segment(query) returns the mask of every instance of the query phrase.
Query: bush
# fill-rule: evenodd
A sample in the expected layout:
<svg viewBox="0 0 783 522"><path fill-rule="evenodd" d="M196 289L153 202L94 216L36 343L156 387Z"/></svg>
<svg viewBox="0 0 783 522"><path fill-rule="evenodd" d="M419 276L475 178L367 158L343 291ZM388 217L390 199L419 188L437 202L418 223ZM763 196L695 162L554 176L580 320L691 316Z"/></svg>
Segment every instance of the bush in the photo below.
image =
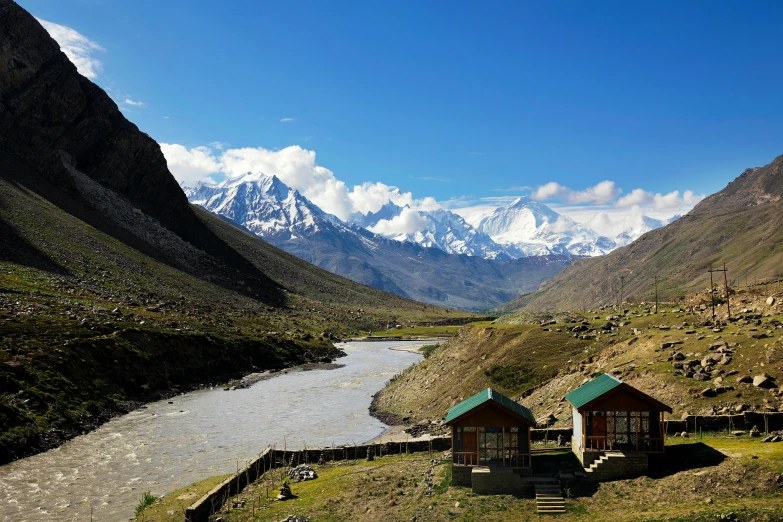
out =
<svg viewBox="0 0 783 522"><path fill-rule="evenodd" d="M144 493L143 492L140 502L135 509L135 515L138 516L147 508L149 507L159 500L158 497L153 496L150 491L148 491Z"/></svg>
<svg viewBox="0 0 783 522"><path fill-rule="evenodd" d="M423 354L424 358L426 358L430 357L439 346L438 344L430 344L424 346L420 348L420 352Z"/></svg>

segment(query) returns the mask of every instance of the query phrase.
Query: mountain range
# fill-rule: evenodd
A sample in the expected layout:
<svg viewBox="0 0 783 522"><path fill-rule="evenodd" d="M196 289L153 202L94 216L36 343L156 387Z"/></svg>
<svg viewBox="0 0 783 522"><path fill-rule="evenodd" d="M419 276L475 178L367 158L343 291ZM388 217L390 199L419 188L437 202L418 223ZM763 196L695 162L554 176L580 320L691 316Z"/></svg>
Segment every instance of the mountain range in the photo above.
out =
<svg viewBox="0 0 783 522"><path fill-rule="evenodd" d="M515 259L502 251L493 259L459 253L450 253L438 247L383 237L355 223L346 223L320 209L297 191L285 185L274 175L249 173L214 185L201 184L184 190L191 202L311 263L369 286L422 302L469 310L489 309L515 298L520 294L534 290L543 281L559 272L575 258L570 253ZM391 219L406 209L388 204L363 223L377 223L384 219ZM435 211L431 215L447 218L451 215L456 228L466 223L457 214ZM455 245L459 242L454 238L450 244Z"/></svg>

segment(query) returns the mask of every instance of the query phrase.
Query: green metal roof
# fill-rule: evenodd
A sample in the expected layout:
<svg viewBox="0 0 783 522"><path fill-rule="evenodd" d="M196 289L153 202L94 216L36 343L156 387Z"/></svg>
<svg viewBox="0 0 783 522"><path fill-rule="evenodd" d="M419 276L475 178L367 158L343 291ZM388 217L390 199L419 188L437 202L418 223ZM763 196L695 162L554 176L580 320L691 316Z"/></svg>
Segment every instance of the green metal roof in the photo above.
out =
<svg viewBox="0 0 783 522"><path fill-rule="evenodd" d="M535 424L536 422L530 410L511 399L490 388L488 388L452 407L448 412L445 422L446 424L471 410L489 401L493 401L523 417Z"/></svg>
<svg viewBox="0 0 783 522"><path fill-rule="evenodd" d="M608 374L604 373L596 377L592 380L569 393L565 397L577 409L590 402L611 390L622 384L622 381Z"/></svg>

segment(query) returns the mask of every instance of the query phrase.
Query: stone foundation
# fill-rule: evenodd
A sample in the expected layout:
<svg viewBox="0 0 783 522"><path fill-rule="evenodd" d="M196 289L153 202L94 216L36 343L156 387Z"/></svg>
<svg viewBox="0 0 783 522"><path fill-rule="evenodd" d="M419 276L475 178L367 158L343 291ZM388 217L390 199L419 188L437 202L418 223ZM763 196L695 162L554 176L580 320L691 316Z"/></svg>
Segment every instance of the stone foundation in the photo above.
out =
<svg viewBox="0 0 783 522"><path fill-rule="evenodd" d="M452 465L452 485L458 486L471 487L472 484L471 479L471 473L473 468L470 466L456 465Z"/></svg>
<svg viewBox="0 0 783 522"><path fill-rule="evenodd" d="M523 495L524 485L523 477L518 471L511 468L491 468L484 466L474 466L471 474L472 490L474 494L483 495L489 495L506 494L519 496Z"/></svg>
<svg viewBox="0 0 783 522"><path fill-rule="evenodd" d="M596 458L591 465L585 467L587 476L589 479L597 481L606 481L635 478L647 474L649 467L648 454L640 452L606 452L603 455ZM590 452L599 455L603 452Z"/></svg>

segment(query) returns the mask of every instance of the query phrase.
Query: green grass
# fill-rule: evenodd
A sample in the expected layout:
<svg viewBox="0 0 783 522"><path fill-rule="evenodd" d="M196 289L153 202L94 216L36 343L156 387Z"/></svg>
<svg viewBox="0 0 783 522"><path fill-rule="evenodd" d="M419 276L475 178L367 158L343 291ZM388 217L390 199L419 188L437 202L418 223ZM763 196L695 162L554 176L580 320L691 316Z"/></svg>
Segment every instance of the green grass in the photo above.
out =
<svg viewBox="0 0 783 522"><path fill-rule="evenodd" d="M203 480L166 494L152 502L142 510L137 512L133 522L182 522L186 508L222 482L231 475L222 475Z"/></svg>
<svg viewBox="0 0 783 522"><path fill-rule="evenodd" d="M506 495L474 496L469 488L451 486L451 463L443 460L433 467L427 454L386 456L370 462L363 460L333 462L316 468L319 479L290 485L296 499L284 502L273 500L285 478L283 470L271 471L232 500L219 516L227 522L276 522L292 514L320 521L359 520L395 521L416 519L437 522L459 520L525 521L540 520L534 500ZM692 439L674 443L672 447L681 446L685 451L673 456L680 466L664 475L596 484L575 483L566 499L566 513L556 516L557 520L580 521L721 520L721 514L733 512L740 516L734 520L774 521L783 516L783 507L779 503L779 488L772 479L782 450L768 449L771 453L752 459L763 448L756 440L712 437L703 439L703 445L727 454L720 459L706 462L684 443L699 446ZM537 474L578 467L578 461L568 450L534 455L533 468ZM427 482L433 484L431 497L427 492ZM763 462L768 457L773 463Z"/></svg>
<svg viewBox="0 0 783 522"><path fill-rule="evenodd" d="M462 326L443 326L436 325L432 326L411 326L379 331L373 331L369 337L379 337L383 338L390 337L413 336L420 337L449 337L457 335Z"/></svg>
<svg viewBox="0 0 783 522"><path fill-rule="evenodd" d="M419 350L421 352L425 359L430 357L439 347L441 345L435 344L430 344L422 346Z"/></svg>

